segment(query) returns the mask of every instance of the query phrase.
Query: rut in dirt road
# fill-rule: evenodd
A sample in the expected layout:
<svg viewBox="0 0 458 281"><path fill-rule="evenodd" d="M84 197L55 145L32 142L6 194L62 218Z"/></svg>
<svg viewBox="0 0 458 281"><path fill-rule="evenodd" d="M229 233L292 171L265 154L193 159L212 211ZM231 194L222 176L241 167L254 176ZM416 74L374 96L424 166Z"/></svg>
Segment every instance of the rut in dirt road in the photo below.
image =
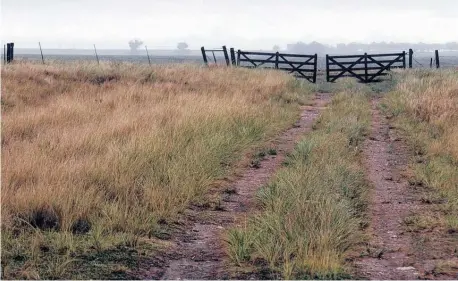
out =
<svg viewBox="0 0 458 281"><path fill-rule="evenodd" d="M358 260L356 265L361 275L369 279L417 279L419 274L417 269L412 266L413 262L410 255L411 236L403 230L402 220L416 207L415 200L408 188L408 182L400 174L407 166L408 161L407 148L397 138L390 136L390 127L385 119L380 113L378 109L379 100L375 98L372 102L372 130L370 138L366 141L364 149L365 164L367 168L368 178L375 189L373 195L370 210L372 221L370 230L373 237L371 243L372 252L370 256Z"/></svg>
<svg viewBox="0 0 458 281"><path fill-rule="evenodd" d="M271 145L277 150L277 155L268 157L261 162L261 168L247 168L240 177L230 184L235 193L225 195L218 211L214 210L195 210L191 208L186 211L185 215L190 223L189 228L186 232L175 239L176 249L175 259L171 259L161 279L221 279L230 278L230 273L227 272L227 264L228 260L224 248L223 236L225 229L235 226L237 221L256 209L254 199L257 190L268 182L270 178L281 165L287 153L293 150L296 143L303 134L310 130L315 119L324 105L329 101L330 96L326 94L318 94L315 99L315 105L302 107L303 112L295 125L280 135Z"/></svg>

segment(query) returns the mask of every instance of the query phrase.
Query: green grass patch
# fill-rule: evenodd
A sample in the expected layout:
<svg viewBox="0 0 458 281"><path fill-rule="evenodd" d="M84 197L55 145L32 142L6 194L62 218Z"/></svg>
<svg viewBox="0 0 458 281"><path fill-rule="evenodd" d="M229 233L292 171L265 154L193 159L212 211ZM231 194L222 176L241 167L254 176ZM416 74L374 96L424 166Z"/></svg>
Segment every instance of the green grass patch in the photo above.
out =
<svg viewBox="0 0 458 281"><path fill-rule="evenodd" d="M269 184L260 189L257 195L261 209L260 213L248 219L246 227L229 230L227 238L229 256L238 267L257 263L259 272L269 270L271 278L298 279L329 279L348 278L344 260L346 251L360 241L362 236L360 230L365 223L365 214L367 202L367 186L363 169L360 163L361 144L370 126L370 107L366 93L360 91L338 93L316 122L314 131L306 135L297 145L295 149L287 158L283 167Z"/></svg>

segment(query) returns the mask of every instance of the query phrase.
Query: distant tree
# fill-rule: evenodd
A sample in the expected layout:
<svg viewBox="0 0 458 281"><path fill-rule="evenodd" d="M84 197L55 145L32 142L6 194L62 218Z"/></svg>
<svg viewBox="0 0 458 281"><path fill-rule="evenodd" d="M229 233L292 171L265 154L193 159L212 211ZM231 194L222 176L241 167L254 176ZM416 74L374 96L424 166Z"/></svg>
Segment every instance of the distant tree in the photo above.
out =
<svg viewBox="0 0 458 281"><path fill-rule="evenodd" d="M273 51L278 52L280 49L281 48L277 45L274 45L272 49Z"/></svg>
<svg viewBox="0 0 458 281"><path fill-rule="evenodd" d="M129 41L129 46L132 52L136 52L141 45L143 45L143 41L142 41L138 39L134 39Z"/></svg>
<svg viewBox="0 0 458 281"><path fill-rule="evenodd" d="M188 44L185 42L179 42L177 45L178 50L186 50L188 48Z"/></svg>

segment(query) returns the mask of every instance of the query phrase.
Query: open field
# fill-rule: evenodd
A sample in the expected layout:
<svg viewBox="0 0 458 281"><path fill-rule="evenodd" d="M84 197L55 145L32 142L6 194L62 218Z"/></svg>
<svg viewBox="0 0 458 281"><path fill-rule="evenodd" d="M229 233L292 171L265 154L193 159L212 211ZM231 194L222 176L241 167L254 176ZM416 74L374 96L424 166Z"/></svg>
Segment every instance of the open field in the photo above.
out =
<svg viewBox="0 0 458 281"><path fill-rule="evenodd" d="M307 100L307 90L289 76L274 72L178 65L151 67L128 64L95 64L81 62L49 65L45 66L27 63L5 66L2 72L2 278L95 278L124 277L137 253L121 259L128 253L144 248L151 253L159 244L153 238L167 236L166 225L174 221L179 213L191 203L204 200L203 196L215 181L226 176L245 155L268 138L292 124L298 116L298 105ZM109 259L112 254L118 255L121 263Z"/></svg>
<svg viewBox="0 0 458 281"><path fill-rule="evenodd" d="M56 61L46 65L28 62L16 63L2 67L2 180L1 185L2 279L146 279L175 278L232 279L339 279L346 278L385 279L457 279L458 271L458 72L454 70L396 70L381 83L364 85L347 78L332 83L299 81L280 71L201 66L194 64L149 65L123 62L86 62Z"/></svg>

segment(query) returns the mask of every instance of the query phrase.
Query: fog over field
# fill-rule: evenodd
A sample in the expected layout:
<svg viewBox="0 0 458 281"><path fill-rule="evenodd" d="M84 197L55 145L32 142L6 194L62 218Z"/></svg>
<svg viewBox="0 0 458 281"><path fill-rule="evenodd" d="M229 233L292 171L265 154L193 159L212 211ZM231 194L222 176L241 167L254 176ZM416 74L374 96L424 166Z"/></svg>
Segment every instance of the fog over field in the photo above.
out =
<svg viewBox="0 0 458 281"><path fill-rule="evenodd" d="M177 42L186 42L189 49L197 49L203 45L211 47L225 45L230 45L245 49L271 49L276 45L282 49L286 49L288 44L299 42L309 43L314 41L330 45L355 42L362 43L380 42L433 43L444 43L458 41L458 1L450 0L408 0L404 1L384 0L382 6L379 0L350 0L346 1L332 0L315 1L307 0L292 0L284 1L262 0L245 1L239 0L226 1L192 0L129 0L110 1L106 0L46 0L42 1L26 0L3 0L1 5L3 42L15 42L18 48L37 48L37 42L41 42L44 49L91 49L94 43L100 49L129 49L128 42L136 37L151 49L177 49Z"/></svg>

